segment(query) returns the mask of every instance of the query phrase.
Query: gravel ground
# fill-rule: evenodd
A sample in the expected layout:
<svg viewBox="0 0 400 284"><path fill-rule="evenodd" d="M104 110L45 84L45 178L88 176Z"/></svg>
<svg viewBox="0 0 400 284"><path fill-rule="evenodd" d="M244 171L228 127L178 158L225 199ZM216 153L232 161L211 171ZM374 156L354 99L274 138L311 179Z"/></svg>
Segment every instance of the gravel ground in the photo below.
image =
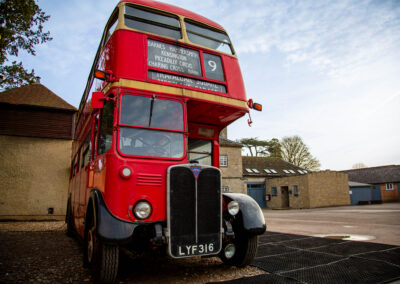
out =
<svg viewBox="0 0 400 284"><path fill-rule="evenodd" d="M89 270L82 267L82 257L81 244L75 239L67 237L65 233L66 229L64 222L0 222L0 283L88 283L92 282ZM175 260L170 258L157 255L153 255L138 259L133 259L126 256L122 256L117 283L205 283L211 281L222 281L266 273L254 267L239 268L226 266L217 258L196 258Z"/></svg>

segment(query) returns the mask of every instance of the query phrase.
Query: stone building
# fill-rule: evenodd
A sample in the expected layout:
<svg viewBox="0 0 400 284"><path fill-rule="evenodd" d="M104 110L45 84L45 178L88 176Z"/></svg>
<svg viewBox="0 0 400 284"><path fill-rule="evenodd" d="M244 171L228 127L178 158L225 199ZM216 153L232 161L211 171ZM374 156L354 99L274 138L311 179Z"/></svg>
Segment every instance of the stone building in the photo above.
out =
<svg viewBox="0 0 400 284"><path fill-rule="evenodd" d="M242 158L241 154L242 144L235 142L221 136L219 141L220 145L220 167L222 175L222 191L226 192L247 193L246 186L243 181L242 168Z"/></svg>
<svg viewBox="0 0 400 284"><path fill-rule="evenodd" d="M0 219L64 219L68 185L70 159L71 155L72 133L73 120L76 109L41 84L32 84L0 93Z"/></svg>
<svg viewBox="0 0 400 284"><path fill-rule="evenodd" d="M310 208L330 206L350 205L350 199L347 175L343 173L332 171L310 172L278 158L266 157L242 157L243 165L243 176L247 189L247 193L255 199L262 208Z"/></svg>

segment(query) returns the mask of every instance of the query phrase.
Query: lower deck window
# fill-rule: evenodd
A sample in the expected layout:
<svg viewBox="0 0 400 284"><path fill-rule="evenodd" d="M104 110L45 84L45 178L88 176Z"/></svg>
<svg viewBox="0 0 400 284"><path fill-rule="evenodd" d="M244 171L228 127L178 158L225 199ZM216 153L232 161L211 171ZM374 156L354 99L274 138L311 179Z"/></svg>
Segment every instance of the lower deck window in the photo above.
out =
<svg viewBox="0 0 400 284"><path fill-rule="evenodd" d="M197 161L199 164L212 166L212 141L199 139L189 139L188 149L189 155L189 161Z"/></svg>
<svg viewBox="0 0 400 284"><path fill-rule="evenodd" d="M126 127L121 127L120 136L120 141L119 145L121 153L128 155L142 156L176 158L181 158L184 153L184 134L165 131L160 131Z"/></svg>

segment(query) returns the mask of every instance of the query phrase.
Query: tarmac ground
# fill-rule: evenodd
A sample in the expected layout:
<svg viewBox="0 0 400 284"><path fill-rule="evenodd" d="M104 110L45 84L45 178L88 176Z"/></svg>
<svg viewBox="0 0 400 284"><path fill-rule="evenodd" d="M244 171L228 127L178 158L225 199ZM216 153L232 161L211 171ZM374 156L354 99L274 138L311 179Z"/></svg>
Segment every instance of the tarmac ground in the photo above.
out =
<svg viewBox="0 0 400 284"><path fill-rule="evenodd" d="M365 241L377 243L395 245L400 246L400 202L396 203L389 203L370 205L346 206L308 209L294 210L296 209L284 210L277 210L263 209L268 231L311 236L328 237L336 238L343 236L345 240Z"/></svg>

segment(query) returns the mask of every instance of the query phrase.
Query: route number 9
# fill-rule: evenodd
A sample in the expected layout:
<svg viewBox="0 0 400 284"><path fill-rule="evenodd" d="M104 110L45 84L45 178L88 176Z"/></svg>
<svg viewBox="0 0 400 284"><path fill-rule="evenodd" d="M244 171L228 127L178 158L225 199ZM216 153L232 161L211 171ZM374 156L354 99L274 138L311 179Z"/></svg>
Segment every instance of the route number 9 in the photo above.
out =
<svg viewBox="0 0 400 284"><path fill-rule="evenodd" d="M214 72L215 71L217 67L217 63L215 61L211 60L210 61L209 59L208 64L212 69L210 70Z"/></svg>

